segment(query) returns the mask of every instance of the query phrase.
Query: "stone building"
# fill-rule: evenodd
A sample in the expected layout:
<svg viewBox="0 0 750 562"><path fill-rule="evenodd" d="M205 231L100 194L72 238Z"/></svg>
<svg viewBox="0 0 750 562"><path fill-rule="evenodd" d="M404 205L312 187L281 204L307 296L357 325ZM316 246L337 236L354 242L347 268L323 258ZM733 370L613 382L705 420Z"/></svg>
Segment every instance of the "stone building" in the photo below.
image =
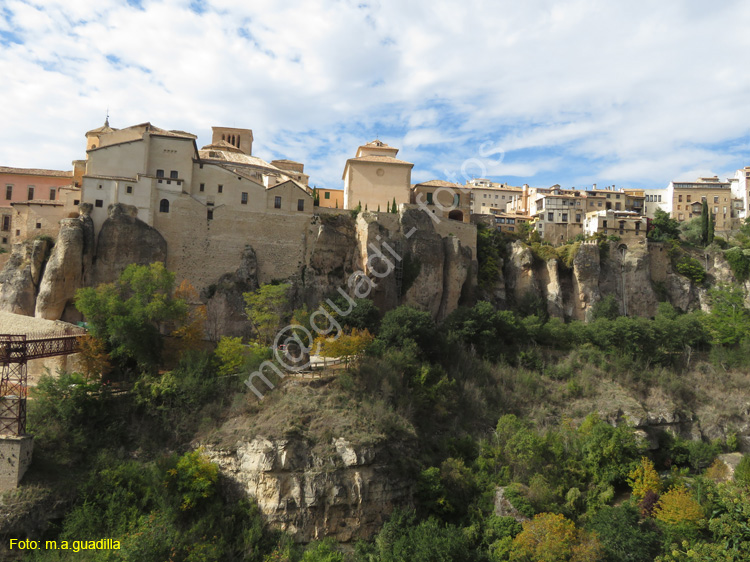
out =
<svg viewBox="0 0 750 562"><path fill-rule="evenodd" d="M440 180L431 180L413 185L411 196L411 203L426 207L431 212L442 218L469 223L471 215L471 190L462 185Z"/></svg>
<svg viewBox="0 0 750 562"><path fill-rule="evenodd" d="M489 209L493 208L505 210L507 204L519 200L524 192L524 188L528 189L528 185L521 187L517 187L511 186L505 183L498 183L482 178L476 178L466 182L466 187L470 189L472 200L472 213L477 214L490 214Z"/></svg>
<svg viewBox="0 0 750 562"><path fill-rule="evenodd" d="M359 205L364 209L375 210L379 207L384 212L394 201L398 205L410 203L411 192L411 171L414 164L397 159L398 149L390 146L377 139L359 147L354 158L350 158L346 162L342 178L344 182L344 209L355 209Z"/></svg>
<svg viewBox="0 0 750 562"><path fill-rule="evenodd" d="M707 202L709 211L713 216L716 231L728 231L737 226L739 221L733 208L733 196L729 181L725 182L720 181L717 176L698 178L695 182L675 181L671 182L667 188L667 196L671 201L671 216L681 222L688 221L701 215L703 200Z"/></svg>
<svg viewBox="0 0 750 562"><path fill-rule="evenodd" d="M26 204L32 202L51 202L57 206L61 198L61 189L72 184L74 180L74 172L53 170L6 167L2 166L0 172L0 249L8 250L26 228L15 225L13 205L22 203ZM37 221L32 218L31 221L35 226Z"/></svg>
<svg viewBox="0 0 750 562"><path fill-rule="evenodd" d="M586 213L583 229L584 234L588 237L601 233L607 236L613 235L620 237L624 241L645 240L647 229L647 218L644 217L633 211L615 210L610 209L594 211Z"/></svg>

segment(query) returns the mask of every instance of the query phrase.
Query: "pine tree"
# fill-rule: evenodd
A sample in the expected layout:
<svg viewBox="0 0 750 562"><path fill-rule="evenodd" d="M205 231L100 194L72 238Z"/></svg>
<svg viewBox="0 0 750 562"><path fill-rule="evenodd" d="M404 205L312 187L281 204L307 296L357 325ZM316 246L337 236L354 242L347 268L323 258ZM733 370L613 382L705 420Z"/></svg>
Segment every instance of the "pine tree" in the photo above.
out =
<svg viewBox="0 0 750 562"><path fill-rule="evenodd" d="M366 203L365 207L365 211L369 210L368 209L368 204Z"/></svg>

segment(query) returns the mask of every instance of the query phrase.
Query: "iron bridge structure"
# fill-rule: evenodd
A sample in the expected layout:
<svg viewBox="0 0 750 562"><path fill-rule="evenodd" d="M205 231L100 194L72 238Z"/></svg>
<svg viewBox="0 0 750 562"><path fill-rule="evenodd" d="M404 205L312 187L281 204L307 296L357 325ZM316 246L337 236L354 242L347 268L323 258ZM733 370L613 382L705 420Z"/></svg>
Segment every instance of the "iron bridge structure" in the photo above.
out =
<svg viewBox="0 0 750 562"><path fill-rule="evenodd" d="M0 334L0 435L23 436L26 431L27 369L27 364L29 360L74 354L78 351L78 341L82 334L75 335L65 334L38 337L23 335L6 335Z"/></svg>

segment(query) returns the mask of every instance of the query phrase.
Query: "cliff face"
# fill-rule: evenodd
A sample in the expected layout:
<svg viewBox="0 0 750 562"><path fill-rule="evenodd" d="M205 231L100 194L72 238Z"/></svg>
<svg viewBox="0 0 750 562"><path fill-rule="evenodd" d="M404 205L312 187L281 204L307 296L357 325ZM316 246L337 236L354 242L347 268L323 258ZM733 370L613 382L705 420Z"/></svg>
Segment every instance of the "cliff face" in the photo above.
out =
<svg viewBox="0 0 750 562"><path fill-rule="evenodd" d="M269 440L259 437L247 442L240 442L231 450L206 447L206 453L212 461L218 464L223 474L233 480L245 494L255 499L267 522L276 528L289 532L299 542L308 542L329 537L341 542L370 538L378 531L395 507L411 506L412 489L409 480L394 470L390 463L390 455L386 447L355 445L343 439L336 439L333 443L334 452L328 457L313 453L305 441L292 439Z"/></svg>
<svg viewBox="0 0 750 562"><path fill-rule="evenodd" d="M63 219L58 237L49 260L45 268L36 302L35 312L36 317L54 320L63 318L66 307L71 303L77 289L84 286L86 278L90 273L92 263L94 243L94 223L88 215L82 215L77 218Z"/></svg>
<svg viewBox="0 0 750 562"><path fill-rule="evenodd" d="M0 310L28 316L34 316L36 299L42 274L53 243L47 239L35 239L14 245L11 255L2 271L0 271Z"/></svg>
<svg viewBox="0 0 750 562"><path fill-rule="evenodd" d="M165 262L167 254L167 243L159 232L137 218L137 208L122 204L115 204L109 208L109 217L103 224L98 236L96 251L96 260L91 281L91 285L95 286L102 283L110 283L116 281L124 269L131 264L147 265L156 262Z"/></svg>

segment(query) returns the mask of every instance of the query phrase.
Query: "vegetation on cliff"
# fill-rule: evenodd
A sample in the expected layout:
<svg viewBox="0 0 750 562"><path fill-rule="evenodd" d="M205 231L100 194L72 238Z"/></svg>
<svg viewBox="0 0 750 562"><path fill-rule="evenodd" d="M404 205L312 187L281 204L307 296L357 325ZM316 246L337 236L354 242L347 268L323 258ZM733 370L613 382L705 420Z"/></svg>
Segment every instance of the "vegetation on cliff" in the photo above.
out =
<svg viewBox="0 0 750 562"><path fill-rule="evenodd" d="M662 302L654 319L622 317L609 299L600 301L589 324L499 310L485 302L456 310L438 326L427 313L403 305L380 317L370 301L339 319L344 331L366 330L374 336L360 360L313 384L280 385L259 403L241 382L271 353L266 347L224 338L215 349L184 348L162 334L175 332L195 321L184 297L174 293L168 273L155 267L129 269L118 284L80 292L79 300L98 343L89 345L92 366L103 360L112 366L105 378L64 373L43 379L30 400L29 426L37 441L30 483L57 486L70 502L64 516L36 539L118 538L121 551L34 552L34 560L347 561L629 561L746 560L750 554L750 534L746 529L750 508L750 461L740 465L730 483L716 456L739 447L738 432L750 386L750 314L736 288L714 288L711 313L682 313ZM397 510L374 539L345 550L328 540L303 546L264 526L259 513L192 444L198 439L229 440L235 432L302 440L323 452L340 436L359 443L388 443L403 453L398 467L415 485L415 509ZM702 412L704 425L716 411L714 440L685 440L673 432L646 436L633 430L640 404L655 400L672 406L669 415ZM276 304L258 320L259 338L266 341L282 320L293 317L309 330L310 312L290 309L276 288L264 293ZM486 252L503 252L488 236ZM612 410L619 403L633 411Z"/></svg>

